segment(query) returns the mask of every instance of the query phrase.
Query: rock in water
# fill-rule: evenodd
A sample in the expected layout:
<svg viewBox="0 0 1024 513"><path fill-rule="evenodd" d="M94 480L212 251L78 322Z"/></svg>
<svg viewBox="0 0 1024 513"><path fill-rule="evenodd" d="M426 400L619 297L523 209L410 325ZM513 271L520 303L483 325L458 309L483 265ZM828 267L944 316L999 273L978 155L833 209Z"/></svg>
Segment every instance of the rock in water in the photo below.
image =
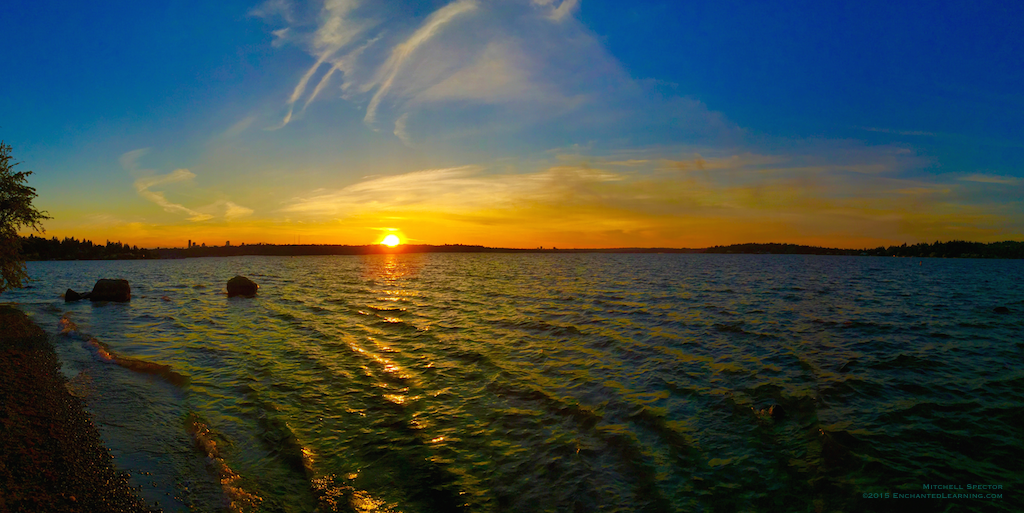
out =
<svg viewBox="0 0 1024 513"><path fill-rule="evenodd" d="M64 296L65 302L72 302L80 300L84 298L78 293L69 288L66 292Z"/></svg>
<svg viewBox="0 0 1024 513"><path fill-rule="evenodd" d="M236 275L227 282L228 297L240 296L249 297L254 297L257 293L259 287L256 283L249 279L240 275Z"/></svg>
<svg viewBox="0 0 1024 513"><path fill-rule="evenodd" d="M126 302L130 301L131 294L129 282L123 279L101 279L98 280L88 298L92 301L105 301Z"/></svg>
<svg viewBox="0 0 1024 513"><path fill-rule="evenodd" d="M1000 306L993 309L993 312L996 313L1002 314L1006 314L1010 313L1010 311L1007 307L1003 306Z"/></svg>

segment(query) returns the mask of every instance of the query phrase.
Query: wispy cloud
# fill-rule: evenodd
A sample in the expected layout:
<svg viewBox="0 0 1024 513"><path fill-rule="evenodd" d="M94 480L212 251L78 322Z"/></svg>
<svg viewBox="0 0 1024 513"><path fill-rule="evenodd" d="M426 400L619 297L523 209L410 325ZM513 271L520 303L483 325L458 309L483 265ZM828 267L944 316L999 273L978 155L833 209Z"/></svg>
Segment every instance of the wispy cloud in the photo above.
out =
<svg viewBox="0 0 1024 513"><path fill-rule="evenodd" d="M196 176L187 169L178 169L169 174L146 177L137 179L134 184L139 195L162 207L166 212L177 213L184 213L190 216L188 221L202 221L212 219L212 215L202 213L169 201L162 192L149 190L155 186L191 180Z"/></svg>
<svg viewBox="0 0 1024 513"><path fill-rule="evenodd" d="M227 220L233 220L253 214L254 210L225 199L219 199L207 205L201 207L191 208L179 203L172 202L166 196L165 191L153 189L180 183L191 183L196 175L188 169L179 169L167 174L154 174L155 170L139 169L138 160L148 152L148 148L127 152L120 157L120 161L126 170L133 172L136 176L140 173L150 173L136 179L133 184L136 191L140 196L163 208L164 212L188 215L187 220L194 222L207 221L219 216ZM250 123L252 118L247 118L240 123Z"/></svg>
<svg viewBox="0 0 1024 513"><path fill-rule="evenodd" d="M130 171L138 168L139 166L138 162L149 150L149 148L141 148L127 152L121 155L119 161L123 168Z"/></svg>
<svg viewBox="0 0 1024 513"><path fill-rule="evenodd" d="M340 85L341 96L364 109L364 122L375 129L394 126L394 134L406 143L443 134L479 133L483 129L521 129L586 107L607 112L578 117L587 126L622 124L622 117L634 109L642 88L573 16L580 3L576 0L514 0L506 2L481 2L477 0L454 0L419 18L411 18L392 4L350 0L324 1L317 12L302 15L296 6L285 8L281 0L276 0L252 12L273 24L285 23L286 27L272 31L281 43L299 45L315 60L298 78L285 103L286 109L275 129L293 122L301 104L303 110L315 100L339 96L327 94L331 83ZM658 109L676 125L717 123L700 102L671 100Z"/></svg>
<svg viewBox="0 0 1024 513"><path fill-rule="evenodd" d="M572 14L577 8L579 4L579 0L563 0L559 1L553 0L532 0L532 4L549 8L548 18L557 21L561 21Z"/></svg>
<svg viewBox="0 0 1024 513"><path fill-rule="evenodd" d="M864 245L906 240L948 237L947 233L984 233L1008 222L1002 207L989 200L978 202L966 195L968 185L951 177L901 177L901 171L917 157L884 148L864 149L858 161L850 157L840 164L821 162L816 155L793 156L748 154L697 156L680 160L591 158L575 163L561 163L533 173L499 173L480 166L434 169L384 177L369 177L338 190L318 190L289 201L281 211L290 217L318 222L329 219L355 226L377 226L385 220L408 231L433 232L437 238L457 232L461 242L525 240L549 243L563 239L590 246L625 244L696 247L721 243L777 240L782 232L789 241L833 245L837 239Z"/></svg>
<svg viewBox="0 0 1024 513"><path fill-rule="evenodd" d="M354 215L367 212L383 212L396 209L427 210L441 212L464 212L482 208L513 208L517 205L539 202L557 202L568 196L585 194L591 185L621 179L619 175L605 171L560 165L538 173L489 175L480 166L465 166L455 168L427 170L392 176L368 179L333 192L318 191L305 198L297 198L284 208L283 212L339 216Z"/></svg>
<svg viewBox="0 0 1024 513"><path fill-rule="evenodd" d="M291 121L295 105L305 94L310 81L326 62L329 66L328 71L322 76L305 102L307 107L327 84L335 71L347 69L346 60L360 52L351 52L347 54L341 51L352 45L350 44L374 24L365 20L353 20L352 13L359 5L358 0L325 0L318 16L315 30L311 33L301 31L301 27L287 27L273 31L275 37L274 46L281 46L289 42L296 41L304 45L316 59L315 63L302 75L287 101L287 112L279 125L273 128L282 128ZM269 0L249 13L268 20L280 17L286 23L291 24L296 23L295 8L286 0Z"/></svg>
<svg viewBox="0 0 1024 513"><path fill-rule="evenodd" d="M918 131L898 130L886 128L868 127L856 127L859 129L867 131L900 135L923 136L936 136L937 134L925 131Z"/></svg>
<svg viewBox="0 0 1024 513"><path fill-rule="evenodd" d="M223 209L223 215L226 220L234 220L240 218L249 216L253 214L254 210L237 204L233 202L225 200L221 200L213 204L214 208Z"/></svg>
<svg viewBox="0 0 1024 513"><path fill-rule="evenodd" d="M256 115L250 115L240 120L227 129L221 136L229 138L237 136L249 128L256 120Z"/></svg>
<svg viewBox="0 0 1024 513"><path fill-rule="evenodd" d="M473 0L457 0L431 14L421 26L407 39L393 48L390 56L378 73L378 81L379 85L368 106L366 112L365 120L372 124L376 119L377 109L381 101L393 86L396 77L402 69L407 60L415 53L417 49L429 41L449 22L460 15L473 10L477 8L477 2Z"/></svg>
<svg viewBox="0 0 1024 513"><path fill-rule="evenodd" d="M1015 177L998 175L982 174L975 173L959 178L959 180L963 181L984 183L1010 185L1015 184L1022 183L1022 179Z"/></svg>

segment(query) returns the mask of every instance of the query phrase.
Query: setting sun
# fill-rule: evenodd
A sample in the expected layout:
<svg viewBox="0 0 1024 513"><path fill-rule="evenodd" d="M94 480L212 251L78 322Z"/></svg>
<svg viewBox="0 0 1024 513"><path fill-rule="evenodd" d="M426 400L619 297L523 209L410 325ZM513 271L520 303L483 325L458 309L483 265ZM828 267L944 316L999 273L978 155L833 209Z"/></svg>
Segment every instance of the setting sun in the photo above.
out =
<svg viewBox="0 0 1024 513"><path fill-rule="evenodd" d="M393 234L388 234L381 242L381 244L390 247L394 247L400 244L401 242L400 238Z"/></svg>

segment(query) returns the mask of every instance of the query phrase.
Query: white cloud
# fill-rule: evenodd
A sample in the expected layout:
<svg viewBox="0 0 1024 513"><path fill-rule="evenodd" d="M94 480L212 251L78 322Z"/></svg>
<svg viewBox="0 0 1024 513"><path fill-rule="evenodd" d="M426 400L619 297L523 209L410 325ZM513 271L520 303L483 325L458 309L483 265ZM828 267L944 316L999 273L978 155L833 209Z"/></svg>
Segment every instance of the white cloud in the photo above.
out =
<svg viewBox="0 0 1024 513"><path fill-rule="evenodd" d="M483 208L512 208L518 205L530 203L557 204L569 197L592 195L591 187L599 184L623 180L623 176L605 171L573 166L560 166L530 174L485 174L480 166L465 166L453 168L418 171L394 176L371 178L336 191L315 191L307 198L296 198L281 211L291 213L299 213L316 216L325 215L345 216L368 212L382 212L395 209L424 210L436 213L451 212L465 212Z"/></svg>
<svg viewBox="0 0 1024 513"><path fill-rule="evenodd" d="M572 14L575 11L579 4L579 0L562 0L556 7L555 0L531 0L534 5L543 7L549 9L547 16L550 19L556 21L561 21Z"/></svg>
<svg viewBox="0 0 1024 513"><path fill-rule="evenodd" d="M123 153L119 159L120 163L125 170L131 171L138 168L138 160L144 156L149 150L149 148L142 148Z"/></svg>
<svg viewBox="0 0 1024 513"><path fill-rule="evenodd" d="M300 102L304 111L314 100L330 98L328 85L339 85L341 97L365 108L364 122L375 129L395 125L395 135L408 144L426 137L443 137L447 134L479 134L483 130L517 129L547 120L587 105L600 109L614 109L616 105L633 105L638 88L617 62L571 14L580 6L577 0L513 0L505 2L453 1L420 18L410 18L407 10L390 3L333 0L319 4L318 10L303 17L295 6L284 8L279 0L253 11L268 21L284 20L286 27L272 29L276 39L302 47L315 60L298 78L285 102L285 111L276 129L295 121ZM614 116L591 116L586 123L601 121L616 124ZM698 124L703 118L682 113Z"/></svg>
<svg viewBox="0 0 1024 513"><path fill-rule="evenodd" d="M389 58L378 73L378 81L379 85L367 108L365 119L368 123L374 123L376 116L376 112L380 102L391 88L405 61L410 58L419 47L427 42L439 32L444 25L460 15L473 10L478 6L474 0L458 0L433 13L427 19L408 39L394 47Z"/></svg>
<svg viewBox="0 0 1024 513"><path fill-rule="evenodd" d="M405 113L395 121L395 125L393 133L397 137L407 145L411 147L412 143L406 128L408 117L408 113Z"/></svg>
<svg viewBox="0 0 1024 513"><path fill-rule="evenodd" d="M983 183L987 183L1009 185L1016 184L1021 182L1020 178L1008 176L994 175L976 173L959 178L959 180L964 181Z"/></svg>
<svg viewBox="0 0 1024 513"><path fill-rule="evenodd" d="M256 115L250 115L240 120L227 129L222 135L224 137L234 137L240 134L250 127L256 119Z"/></svg>

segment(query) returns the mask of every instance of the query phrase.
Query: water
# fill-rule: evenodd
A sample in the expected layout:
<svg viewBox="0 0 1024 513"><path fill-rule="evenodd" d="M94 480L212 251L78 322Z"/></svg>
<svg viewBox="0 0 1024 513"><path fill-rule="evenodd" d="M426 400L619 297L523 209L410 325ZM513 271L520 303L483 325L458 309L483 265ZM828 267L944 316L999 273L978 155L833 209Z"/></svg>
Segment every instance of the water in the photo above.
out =
<svg viewBox="0 0 1024 513"><path fill-rule="evenodd" d="M894 510L917 506L934 511L1018 511L1024 478L1024 261L749 255L580 255L422 254L313 257L252 257L110 262L30 262L31 289L3 293L51 333L75 393L84 396L118 467L131 473L143 496L170 511L742 511L833 511ZM1003 499L863 499L865 493L922 493L922 484L1003 484ZM68 303L58 297L66 289L86 290L103 277L129 279L134 297L129 304ZM108 362L98 348L106 346L116 357L160 364L188 379L177 384L159 369L142 372ZM256 299L226 298L225 282L236 274L248 275L262 286ZM779 404L785 415L775 419L760 410ZM1008 306L1011 314L993 313L995 306Z"/></svg>

